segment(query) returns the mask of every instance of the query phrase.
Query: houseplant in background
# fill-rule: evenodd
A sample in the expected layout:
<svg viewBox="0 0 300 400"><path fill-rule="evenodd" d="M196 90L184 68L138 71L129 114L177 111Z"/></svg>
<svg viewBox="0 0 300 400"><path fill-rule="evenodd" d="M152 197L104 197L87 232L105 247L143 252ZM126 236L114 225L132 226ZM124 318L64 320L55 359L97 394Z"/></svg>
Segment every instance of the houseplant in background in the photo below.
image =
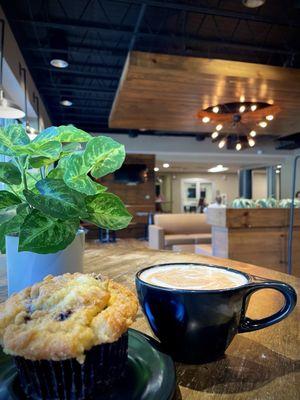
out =
<svg viewBox="0 0 300 400"><path fill-rule="evenodd" d="M31 142L22 125L12 125L4 129L0 129L0 154L8 156L10 161L0 163L0 181L6 185L6 190L0 191L0 251L7 254L8 285L10 293L17 291L41 279L50 273L57 274L82 270L82 262L84 239L79 230L81 220L86 220L98 226L114 230L124 228L129 224L131 217L121 200L113 194L106 192L106 188L94 180L116 171L122 164L125 157L124 146L110 138L102 136L94 137L72 125L46 128Z"/></svg>

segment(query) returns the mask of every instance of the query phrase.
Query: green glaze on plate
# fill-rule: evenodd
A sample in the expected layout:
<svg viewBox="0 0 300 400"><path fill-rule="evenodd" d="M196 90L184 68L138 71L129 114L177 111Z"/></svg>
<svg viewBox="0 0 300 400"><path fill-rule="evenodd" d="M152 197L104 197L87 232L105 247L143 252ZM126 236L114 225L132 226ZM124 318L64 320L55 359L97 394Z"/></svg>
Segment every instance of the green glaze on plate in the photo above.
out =
<svg viewBox="0 0 300 400"><path fill-rule="evenodd" d="M129 329L128 365L125 377L115 388L113 392L109 394L105 393L105 399L99 395L95 396L95 400L171 400L175 392L176 382L175 368L171 357L162 352L157 341L142 333L133 329ZM11 357L6 355L0 351L0 400L30 400L23 393L20 388L17 379L16 371Z"/></svg>

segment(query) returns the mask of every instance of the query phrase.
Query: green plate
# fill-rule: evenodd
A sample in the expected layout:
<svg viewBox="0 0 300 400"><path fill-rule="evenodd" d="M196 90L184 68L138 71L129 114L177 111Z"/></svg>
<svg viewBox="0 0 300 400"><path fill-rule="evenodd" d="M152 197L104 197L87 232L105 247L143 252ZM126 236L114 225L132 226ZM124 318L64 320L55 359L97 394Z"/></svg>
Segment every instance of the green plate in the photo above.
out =
<svg viewBox="0 0 300 400"><path fill-rule="evenodd" d="M174 363L171 358L160 350L158 342L150 337L135 330L129 329L128 365L125 377L118 385L110 395L105 394L105 400L171 400L174 394L176 385L176 379ZM0 400L30 400L21 390L18 383L15 367L11 357L6 355L0 351ZM96 400L101 400L98 394Z"/></svg>

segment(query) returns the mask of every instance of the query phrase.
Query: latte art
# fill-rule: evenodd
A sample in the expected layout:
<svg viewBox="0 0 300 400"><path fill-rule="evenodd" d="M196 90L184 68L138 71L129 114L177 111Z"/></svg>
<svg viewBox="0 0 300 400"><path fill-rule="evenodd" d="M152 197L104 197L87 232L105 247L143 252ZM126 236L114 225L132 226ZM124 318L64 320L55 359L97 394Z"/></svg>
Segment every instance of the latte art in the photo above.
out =
<svg viewBox="0 0 300 400"><path fill-rule="evenodd" d="M223 269L216 268L192 264L186 264L184 265L176 265L160 266L148 269L140 275L140 279L145 282L157 286L176 289L195 290L215 290L232 288L244 285L248 282L247 278L241 274Z"/></svg>

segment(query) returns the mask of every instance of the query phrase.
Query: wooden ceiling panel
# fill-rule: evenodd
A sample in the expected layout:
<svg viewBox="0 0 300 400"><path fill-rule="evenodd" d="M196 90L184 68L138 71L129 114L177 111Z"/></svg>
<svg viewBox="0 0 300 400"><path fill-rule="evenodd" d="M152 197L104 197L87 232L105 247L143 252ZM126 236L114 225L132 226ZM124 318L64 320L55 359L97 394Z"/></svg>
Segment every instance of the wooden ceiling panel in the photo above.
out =
<svg viewBox="0 0 300 400"><path fill-rule="evenodd" d="M242 95L246 101L268 102L279 107L280 111L266 129L258 128L258 134L268 134L282 136L300 131L300 70L232 61L177 56L139 52L133 52L128 55L110 116L110 128L159 130L164 131L197 132L209 132L214 129L215 123L204 124L196 117L199 111L213 105L239 101Z"/></svg>

